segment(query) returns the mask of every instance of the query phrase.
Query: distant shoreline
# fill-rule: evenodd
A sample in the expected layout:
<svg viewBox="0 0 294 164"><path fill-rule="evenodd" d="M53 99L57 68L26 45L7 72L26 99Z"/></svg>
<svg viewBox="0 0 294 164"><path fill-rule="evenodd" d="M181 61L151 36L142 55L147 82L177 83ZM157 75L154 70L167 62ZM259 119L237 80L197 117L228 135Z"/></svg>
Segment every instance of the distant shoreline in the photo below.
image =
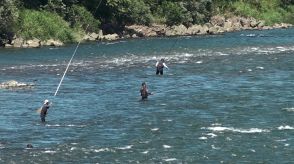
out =
<svg viewBox="0 0 294 164"><path fill-rule="evenodd" d="M149 26L137 25L125 26L124 30L111 34L103 34L103 31L101 30L97 33L91 33L86 35L82 38L81 42L101 41L112 41L133 38L159 37L166 36L166 37L175 36L184 36L207 35L211 35L220 34L228 32L240 31L245 30L268 30L273 29L288 28L293 27L293 25L284 23L276 24L272 26L268 26L264 25L264 21L257 20L253 18L235 17L225 19L227 18L218 15L211 18L211 19L208 23L201 25L192 25L188 27L183 25L171 26L154 24ZM64 43L59 40L50 39L45 41L40 40L36 38L29 40L24 40L23 38L19 38L15 37L10 43L4 45L4 48L37 48L45 46L52 46L56 47L64 45L68 43Z"/></svg>

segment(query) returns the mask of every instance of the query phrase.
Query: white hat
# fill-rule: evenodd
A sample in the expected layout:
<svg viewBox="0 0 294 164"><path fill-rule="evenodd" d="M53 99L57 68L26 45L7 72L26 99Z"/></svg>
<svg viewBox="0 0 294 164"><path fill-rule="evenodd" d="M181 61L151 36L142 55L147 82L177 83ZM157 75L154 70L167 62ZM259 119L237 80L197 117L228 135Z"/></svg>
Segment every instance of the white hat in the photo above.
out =
<svg viewBox="0 0 294 164"><path fill-rule="evenodd" d="M44 104L50 103L49 102L49 100L47 98L45 101L44 99Z"/></svg>

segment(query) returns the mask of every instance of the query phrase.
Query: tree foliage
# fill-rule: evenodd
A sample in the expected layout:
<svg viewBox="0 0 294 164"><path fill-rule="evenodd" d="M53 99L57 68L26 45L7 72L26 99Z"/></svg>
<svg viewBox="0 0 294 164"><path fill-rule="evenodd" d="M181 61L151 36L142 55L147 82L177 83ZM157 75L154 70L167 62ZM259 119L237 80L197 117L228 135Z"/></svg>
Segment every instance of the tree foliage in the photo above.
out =
<svg viewBox="0 0 294 164"><path fill-rule="evenodd" d="M190 12L184 7L183 3L175 2L176 3L172 2L166 1L161 4L160 16L161 14L166 20L165 24L172 26L170 25L186 24L190 22L192 22L192 17Z"/></svg>
<svg viewBox="0 0 294 164"><path fill-rule="evenodd" d="M2 44L6 43L7 42L12 38L14 31L16 31L16 23L19 15L15 0L0 0L0 39Z"/></svg>
<svg viewBox="0 0 294 164"><path fill-rule="evenodd" d="M74 32L69 26L67 22L63 20L60 16L55 13L51 13L46 11L44 12L37 11L31 10L26 9L21 12L20 16L20 20L19 24L20 28L19 34L26 39L37 38L42 40L53 39L57 39L68 42L73 41L74 41L74 35L73 37Z"/></svg>
<svg viewBox="0 0 294 164"><path fill-rule="evenodd" d="M183 24L187 26L194 24L203 24L208 22L213 15L219 14L227 16L238 15L265 20L267 24L271 24L275 23L284 22L294 23L294 0L204 0L20 0L0 0L0 38L2 44L6 42L16 33L22 34L27 37L35 35L41 36L41 32L37 33L35 29L34 35L24 29L30 27L37 29L42 26L41 21L31 20L34 25L29 26L25 23L29 17L33 19L38 19L42 16L54 17L54 20L44 19L49 22L48 26L55 26L55 23L67 30L63 30L64 35L59 35L66 40L73 36L66 37L69 31L90 32L96 32L101 28L106 32L111 33L123 29L124 25L135 24L149 25L153 23L160 23L172 26L173 25ZM50 36L58 37L58 34L53 34L43 27L43 33L50 33ZM33 14L37 13L41 15L39 17ZM26 26L22 28L23 22ZM57 15L60 18L56 19ZM27 13L29 10L31 14Z"/></svg>
<svg viewBox="0 0 294 164"><path fill-rule="evenodd" d="M100 25L100 21L94 18L93 16L85 7L77 5L73 5L69 10L69 11L66 16L66 20L71 24L71 27L76 28L80 28L86 31L87 32L95 32L99 30Z"/></svg>
<svg viewBox="0 0 294 164"><path fill-rule="evenodd" d="M151 23L152 19L152 16L149 7L145 4L143 0L107 0L107 4L114 13L114 15L113 15L118 23L121 24L143 24L147 25Z"/></svg>

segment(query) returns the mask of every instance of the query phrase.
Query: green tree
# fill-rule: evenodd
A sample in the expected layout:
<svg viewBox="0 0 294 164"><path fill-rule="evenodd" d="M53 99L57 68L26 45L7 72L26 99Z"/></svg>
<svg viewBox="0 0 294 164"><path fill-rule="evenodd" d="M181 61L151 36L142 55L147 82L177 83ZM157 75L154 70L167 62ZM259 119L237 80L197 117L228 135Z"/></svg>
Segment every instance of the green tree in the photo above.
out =
<svg viewBox="0 0 294 164"><path fill-rule="evenodd" d="M98 31L100 26L100 22L99 20L94 18L93 16L85 7L77 5L73 5L70 9L69 13L67 14L66 19L71 25L71 27L81 29L86 30L86 32L96 32Z"/></svg>
<svg viewBox="0 0 294 164"><path fill-rule="evenodd" d="M209 21L211 16L212 16L212 1L210 0L190 0L192 1L187 1L185 4L185 8L191 13L192 19L192 24L203 24Z"/></svg>
<svg viewBox="0 0 294 164"><path fill-rule="evenodd" d="M38 9L42 6L46 5L48 2L48 0L22 0L21 3L22 6L27 9Z"/></svg>
<svg viewBox="0 0 294 164"><path fill-rule="evenodd" d="M64 18L68 12L68 8L65 3L61 0L48 0L48 3L45 5L41 7L43 8L47 11L52 12L50 13L55 13L59 15Z"/></svg>
<svg viewBox="0 0 294 164"><path fill-rule="evenodd" d="M159 15L163 16L164 17L166 21L165 23L168 25L176 25L183 24L187 25L192 22L192 17L190 12L185 8L183 3L178 2L174 2L164 1L160 7Z"/></svg>
<svg viewBox="0 0 294 164"><path fill-rule="evenodd" d="M148 5L145 4L143 0L107 0L107 4L114 13L113 14L118 24L123 24L121 25L128 24L143 24L147 25L151 23L152 21L152 15L148 6Z"/></svg>
<svg viewBox="0 0 294 164"><path fill-rule="evenodd" d="M13 36L16 30L16 23L19 15L18 8L17 8L15 0L0 0L0 36L1 44L4 44L10 41Z"/></svg>

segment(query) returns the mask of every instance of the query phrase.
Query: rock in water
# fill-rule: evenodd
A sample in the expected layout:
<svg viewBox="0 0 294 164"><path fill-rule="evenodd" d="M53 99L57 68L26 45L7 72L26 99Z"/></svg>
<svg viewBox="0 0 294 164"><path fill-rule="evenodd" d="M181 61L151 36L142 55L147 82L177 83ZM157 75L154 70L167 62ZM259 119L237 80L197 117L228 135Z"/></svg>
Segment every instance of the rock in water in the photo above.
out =
<svg viewBox="0 0 294 164"><path fill-rule="evenodd" d="M31 84L30 82L30 84L18 82L14 80L9 80L11 81L7 81L0 84L0 89L25 89L32 88L34 85L35 84Z"/></svg>

